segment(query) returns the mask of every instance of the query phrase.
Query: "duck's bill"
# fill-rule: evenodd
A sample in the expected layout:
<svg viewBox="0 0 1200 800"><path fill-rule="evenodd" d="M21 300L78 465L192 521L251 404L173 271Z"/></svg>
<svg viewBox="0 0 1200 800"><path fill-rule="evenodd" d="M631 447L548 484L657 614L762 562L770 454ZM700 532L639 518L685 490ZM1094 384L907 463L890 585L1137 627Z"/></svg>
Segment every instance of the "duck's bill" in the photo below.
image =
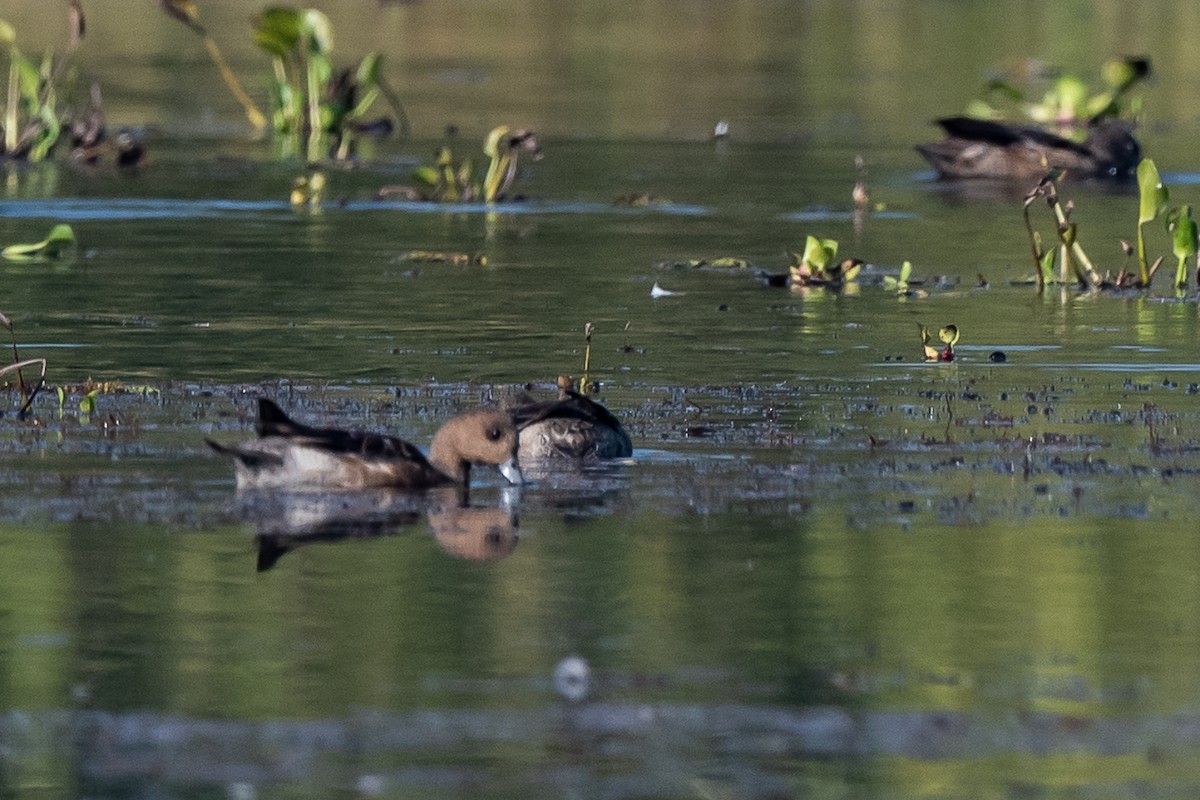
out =
<svg viewBox="0 0 1200 800"><path fill-rule="evenodd" d="M522 485L524 481L523 475L516 459L514 458L499 465L499 470L504 477L513 485Z"/></svg>

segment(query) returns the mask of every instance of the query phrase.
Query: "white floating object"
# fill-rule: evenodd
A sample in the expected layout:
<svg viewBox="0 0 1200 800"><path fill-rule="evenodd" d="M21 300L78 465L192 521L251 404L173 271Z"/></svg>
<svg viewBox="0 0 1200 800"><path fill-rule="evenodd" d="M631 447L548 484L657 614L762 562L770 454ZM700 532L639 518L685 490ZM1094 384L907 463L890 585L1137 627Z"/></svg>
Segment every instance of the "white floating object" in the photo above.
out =
<svg viewBox="0 0 1200 800"><path fill-rule="evenodd" d="M553 678L554 686L561 696L571 702L579 702L586 697L590 689L591 676L589 667L586 661L581 657L572 655L562 659L554 669Z"/></svg>
<svg viewBox="0 0 1200 800"><path fill-rule="evenodd" d="M663 288L655 281L650 293L650 296L655 299L663 297L676 296L684 294L685 293L672 291Z"/></svg>

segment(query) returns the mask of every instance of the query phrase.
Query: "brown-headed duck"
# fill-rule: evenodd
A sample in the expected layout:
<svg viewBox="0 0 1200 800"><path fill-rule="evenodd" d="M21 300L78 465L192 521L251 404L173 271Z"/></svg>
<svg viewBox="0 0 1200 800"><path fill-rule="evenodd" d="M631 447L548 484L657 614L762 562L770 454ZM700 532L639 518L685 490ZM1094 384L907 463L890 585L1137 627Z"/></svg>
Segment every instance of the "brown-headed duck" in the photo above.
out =
<svg viewBox="0 0 1200 800"><path fill-rule="evenodd" d="M979 179L1036 181L1053 168L1063 169L1069 177L1114 180L1131 179L1140 160L1140 148L1127 123L1116 120L1093 121L1088 125L1086 138L1081 142L1073 141L1033 125L1020 125L963 117L953 117L937 120L947 135L942 141L919 145L915 148L933 167L942 179Z"/></svg>
<svg viewBox="0 0 1200 800"><path fill-rule="evenodd" d="M518 433L510 415L498 409L483 408L466 412L448 420L434 436L427 459L414 445L395 437L378 434L311 427L291 420L274 402L260 398L256 430L260 438L229 446L206 440L217 452L234 458L238 488L293 489L303 488L357 490L372 488L423 489L445 485L467 486L472 464L493 465L514 485L523 482L517 459Z"/></svg>
<svg viewBox="0 0 1200 800"><path fill-rule="evenodd" d="M537 401L526 396L508 408L519 433L519 455L522 465L557 457L583 461L627 457L632 455L632 442L620 422L608 409L575 390L572 381L564 376L558 379L560 392L557 400Z"/></svg>

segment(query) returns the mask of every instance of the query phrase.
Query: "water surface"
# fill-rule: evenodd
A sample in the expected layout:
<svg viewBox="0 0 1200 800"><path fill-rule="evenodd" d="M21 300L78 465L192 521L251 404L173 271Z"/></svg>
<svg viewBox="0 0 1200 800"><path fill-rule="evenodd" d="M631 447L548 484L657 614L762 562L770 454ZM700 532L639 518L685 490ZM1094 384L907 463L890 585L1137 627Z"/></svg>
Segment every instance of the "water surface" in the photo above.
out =
<svg viewBox="0 0 1200 800"><path fill-rule="evenodd" d="M0 242L37 240L55 221L71 222L82 244L74 258L52 264L3 262L4 304L23 357L46 357L52 390L20 421L13 389L0 424L0 784L12 796L95 797L1192 797L1200 726L1195 524L1200 456L1196 301L1176 302L1162 281L1150 295L1035 294L1018 192L960 192L931 181L912 150L934 116L959 110L989 67L1033 53L1086 74L1104 54L1153 46L1161 77L1146 93L1155 120L1143 136L1181 203L1195 199L1186 60L1162 31L1193 12L1178 2L1130 12L1114 3L1062 4L1033 13L1020 4L808 4L650 5L632 14L534 3L474 6L430 0L415 5L329 4L342 54L399 41L392 64L418 128L414 139L377 145L355 170L329 172L329 198L318 210L292 210L286 195L300 168L250 138L187 30L145 8L119 34L102 8L92 13L98 52L86 62L106 83L114 121L152 123L152 163L132 176L52 164L10 171L0 203ZM230 469L202 441L250 436L256 397L272 397L306 422L383 429L425 445L447 415L525 387L550 395L555 375L581 372L584 323L595 323L591 362L602 400L625 421L636 445L631 461L540 476L517 494L484 471L466 509L430 497L238 497ZM547 157L525 172L521 204L441 208L373 199L435 150L444 123L458 122L465 149L499 121L540 129ZM811 232L869 261L859 288L841 293L766 288L752 271L676 266L731 255L778 273ZM1134 236L1135 199L1127 192L1084 186L1069 191L1090 249L1106 269L1121 269L1117 240ZM204 18L248 75L261 66L240 33L246 10L204 7ZM953 323L963 332L956 363L923 364L917 327ZM591 668L585 698L571 702L555 682L555 668L574 655ZM865 156L875 211L856 221L849 203L856 153ZM907 260L927 297L900 297L878 284ZM481 253L488 264L421 263L412 251ZM86 416L79 407L87 379L114 383ZM641 192L661 200L645 208L616 207L614 199ZM18 32L55 39L16 8ZM707 139L720 118L732 122L729 141ZM1069 24L1079 37L1034 35ZM652 300L654 283L678 294Z"/></svg>

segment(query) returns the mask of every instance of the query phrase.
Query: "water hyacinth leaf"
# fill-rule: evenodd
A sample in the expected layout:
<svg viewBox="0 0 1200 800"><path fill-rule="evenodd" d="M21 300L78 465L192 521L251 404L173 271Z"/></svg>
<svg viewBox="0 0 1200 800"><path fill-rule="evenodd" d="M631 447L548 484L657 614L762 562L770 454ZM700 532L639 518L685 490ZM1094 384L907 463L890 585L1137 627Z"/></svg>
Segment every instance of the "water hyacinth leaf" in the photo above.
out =
<svg viewBox="0 0 1200 800"><path fill-rule="evenodd" d="M965 116L977 119L991 119L999 116L999 112L995 107L983 100L976 99L969 102L964 112Z"/></svg>
<svg viewBox="0 0 1200 800"><path fill-rule="evenodd" d="M94 389L81 398L79 402L79 410L82 415L89 415L95 412L96 406L95 397L100 393L101 389Z"/></svg>
<svg viewBox="0 0 1200 800"><path fill-rule="evenodd" d="M823 272L836 255L838 247L838 241L830 239L820 239L809 234L806 239L805 249L802 258L803 263L813 268L818 272Z"/></svg>
<svg viewBox="0 0 1200 800"><path fill-rule="evenodd" d="M302 12L300 19L300 29L308 41L313 54L328 55L331 51L333 46L332 35L332 26L327 16L317 9L307 9Z"/></svg>
<svg viewBox="0 0 1200 800"><path fill-rule="evenodd" d="M381 71L382 57L378 52L371 52L362 58L355 71L355 81L360 89L368 89L378 84Z"/></svg>
<svg viewBox="0 0 1200 800"><path fill-rule="evenodd" d="M1156 166L1153 159L1142 159L1137 168L1137 175L1140 201L1139 208L1139 223L1144 223L1152 221L1162 212L1169 200L1169 194L1162 182Z"/></svg>
<svg viewBox="0 0 1200 800"><path fill-rule="evenodd" d="M1056 95L1054 104L1059 119L1073 119L1078 117L1087 100L1088 93L1086 85L1080 80L1072 76L1063 76L1056 81L1054 94Z"/></svg>
<svg viewBox="0 0 1200 800"><path fill-rule="evenodd" d="M61 257L67 250L74 248L76 241L72 228L64 223L55 226L45 240L30 244L16 244L6 247L0 252L0 256L16 260L24 260L38 258L47 258L52 259Z"/></svg>
<svg viewBox="0 0 1200 800"><path fill-rule="evenodd" d="M1105 92L1089 98L1084 110L1085 114L1090 120L1098 117L1115 116L1119 113L1119 107L1117 103L1117 96L1115 92Z"/></svg>
<svg viewBox="0 0 1200 800"><path fill-rule="evenodd" d="M1181 289L1186 287L1187 279L1186 273L1187 269L1186 264L1187 259L1195 257L1197 253L1197 227L1192 215L1191 205L1183 205L1177 210L1173 227L1173 252L1177 259L1177 270L1175 282L1176 288Z"/></svg>
<svg viewBox="0 0 1200 800"><path fill-rule="evenodd" d="M1148 77L1151 71L1151 63L1149 59L1144 57L1127 57L1118 59L1111 59L1102 66L1102 76L1106 84L1118 92L1126 91L1134 85Z"/></svg>
<svg viewBox="0 0 1200 800"><path fill-rule="evenodd" d="M1054 277L1054 265L1056 257L1056 251L1052 249L1043 255L1040 264L1042 279L1045 283L1049 283L1053 282Z"/></svg>
<svg viewBox="0 0 1200 800"><path fill-rule="evenodd" d="M989 95L998 95L1009 102L1018 103L1024 101L1024 96L1020 89L1010 82L999 79L992 79L985 85L985 92Z"/></svg>
<svg viewBox="0 0 1200 800"><path fill-rule="evenodd" d="M435 168L427 165L416 168L410 175L410 179L417 183L430 188L437 186L438 182L439 171Z"/></svg>
<svg viewBox="0 0 1200 800"><path fill-rule="evenodd" d="M301 21L299 12L291 8L273 7L263 11L254 20L254 40L259 47L279 58L286 58L296 47L301 37Z"/></svg>
<svg viewBox="0 0 1200 800"><path fill-rule="evenodd" d="M500 143L510 130L509 126L505 125L500 125L491 130L485 140L483 148L484 153L490 158L498 158L500 154Z"/></svg>
<svg viewBox="0 0 1200 800"><path fill-rule="evenodd" d="M3 19L0 19L0 45L10 46L16 41L16 32L12 25Z"/></svg>
<svg viewBox="0 0 1200 800"><path fill-rule="evenodd" d="M849 283L855 280L860 272L864 264L860 259L848 258L839 265L840 279L845 282Z"/></svg>

